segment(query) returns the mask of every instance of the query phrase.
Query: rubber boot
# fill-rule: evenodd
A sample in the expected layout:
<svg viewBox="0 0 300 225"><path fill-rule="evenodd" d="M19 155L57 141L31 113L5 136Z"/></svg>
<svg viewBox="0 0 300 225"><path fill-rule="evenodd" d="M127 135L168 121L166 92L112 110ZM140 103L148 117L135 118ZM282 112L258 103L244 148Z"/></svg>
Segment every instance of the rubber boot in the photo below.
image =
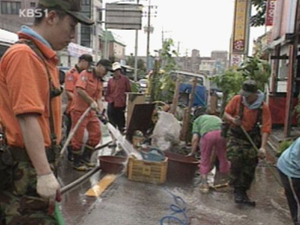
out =
<svg viewBox="0 0 300 225"><path fill-rule="evenodd" d="M71 147L69 145L67 148L67 159L71 162L73 162L74 159Z"/></svg>
<svg viewBox="0 0 300 225"><path fill-rule="evenodd" d="M74 160L73 161L73 167L75 170L82 171L88 171L89 169L86 165L81 162L81 155L77 154L75 154L73 153Z"/></svg>
<svg viewBox="0 0 300 225"><path fill-rule="evenodd" d="M242 204L244 199L243 197L241 189L237 188L235 188L234 191L234 199L235 203L241 204L241 202Z"/></svg>
<svg viewBox="0 0 300 225"><path fill-rule="evenodd" d="M242 190L241 194L242 192L243 201L242 203L246 205L252 206L254 207L256 206L256 202L251 200L250 199L247 194L246 190L242 189L241 192Z"/></svg>
<svg viewBox="0 0 300 225"><path fill-rule="evenodd" d="M92 154L94 151L94 147L88 146L90 145L86 145L83 152L81 159L81 162L85 164L87 166L92 168L96 166L96 164L91 162L91 160L90 162Z"/></svg>
<svg viewBox="0 0 300 225"><path fill-rule="evenodd" d="M207 179L207 175L201 175L201 182L199 186L199 188L200 192L205 194L209 192L209 185Z"/></svg>

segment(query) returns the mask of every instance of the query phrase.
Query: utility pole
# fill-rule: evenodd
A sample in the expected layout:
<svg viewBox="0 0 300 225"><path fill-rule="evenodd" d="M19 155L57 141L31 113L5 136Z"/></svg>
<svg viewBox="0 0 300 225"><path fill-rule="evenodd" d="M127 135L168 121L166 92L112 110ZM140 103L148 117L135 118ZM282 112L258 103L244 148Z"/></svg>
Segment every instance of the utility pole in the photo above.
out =
<svg viewBox="0 0 300 225"><path fill-rule="evenodd" d="M146 57L147 73L149 70L149 65L150 61L149 57L150 45L150 26L151 10L151 0L149 0L148 11L148 19L147 34L147 42Z"/></svg>
<svg viewBox="0 0 300 225"><path fill-rule="evenodd" d="M286 104L285 117L284 134L285 138L290 136L292 120L292 113L294 89L294 82L297 75L297 70L298 62L297 57L298 53L299 31L299 25L300 25L298 21L299 11L299 6L300 0L297 0L295 12L295 21L294 28L293 43L289 48L289 70L288 74L287 93L286 100L287 100Z"/></svg>
<svg viewBox="0 0 300 225"><path fill-rule="evenodd" d="M134 70L134 79L135 83L137 81L137 77L138 63L138 29L136 29L135 34L135 55ZM137 8L139 4L139 0L137 0Z"/></svg>
<svg viewBox="0 0 300 225"><path fill-rule="evenodd" d="M162 46L163 48L164 40L164 31L162 27Z"/></svg>

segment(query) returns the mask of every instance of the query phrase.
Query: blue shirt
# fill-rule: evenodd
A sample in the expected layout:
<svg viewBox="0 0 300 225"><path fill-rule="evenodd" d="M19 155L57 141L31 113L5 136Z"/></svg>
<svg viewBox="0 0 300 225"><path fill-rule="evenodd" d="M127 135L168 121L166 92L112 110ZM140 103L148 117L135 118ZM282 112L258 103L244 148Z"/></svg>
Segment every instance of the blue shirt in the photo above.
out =
<svg viewBox="0 0 300 225"><path fill-rule="evenodd" d="M52 48L48 41L46 41L43 37L33 30L27 26L23 25L21 28L20 32L28 35L35 38L47 46L52 49Z"/></svg>
<svg viewBox="0 0 300 225"><path fill-rule="evenodd" d="M293 178L300 178L300 138L297 138L290 147L285 150L279 158L277 162L277 168L283 173L287 176Z"/></svg>

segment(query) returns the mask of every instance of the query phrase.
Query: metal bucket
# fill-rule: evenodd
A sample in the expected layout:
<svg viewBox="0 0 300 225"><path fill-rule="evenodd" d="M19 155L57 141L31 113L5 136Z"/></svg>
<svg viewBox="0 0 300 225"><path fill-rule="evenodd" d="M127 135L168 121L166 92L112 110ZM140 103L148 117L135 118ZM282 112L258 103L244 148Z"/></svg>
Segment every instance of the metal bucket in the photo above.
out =
<svg viewBox="0 0 300 225"><path fill-rule="evenodd" d="M122 171L125 167L125 163L127 159L128 158L123 157L113 156L100 156L99 159L100 163L100 167L103 172L111 174L117 174L122 172Z"/></svg>
<svg viewBox="0 0 300 225"><path fill-rule="evenodd" d="M198 168L199 161L196 159L191 157L187 157L184 155L176 153L169 151L165 151L165 154L168 159L167 180L167 181L172 182L182 183L193 182L194 177L196 172Z"/></svg>

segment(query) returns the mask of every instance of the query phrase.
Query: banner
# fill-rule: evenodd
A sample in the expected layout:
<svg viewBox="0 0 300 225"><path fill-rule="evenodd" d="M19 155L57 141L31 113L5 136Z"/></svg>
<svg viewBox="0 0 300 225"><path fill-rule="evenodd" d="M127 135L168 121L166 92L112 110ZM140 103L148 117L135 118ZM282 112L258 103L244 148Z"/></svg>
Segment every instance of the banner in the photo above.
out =
<svg viewBox="0 0 300 225"><path fill-rule="evenodd" d="M239 66L242 61L242 55L238 54L232 54L231 57L231 66Z"/></svg>
<svg viewBox="0 0 300 225"><path fill-rule="evenodd" d="M91 48L85 47L71 42L71 44L70 42L67 48L67 50L70 56L77 57L81 56L83 54L88 54L92 55L93 51Z"/></svg>
<svg viewBox="0 0 300 225"><path fill-rule="evenodd" d="M251 0L236 0L235 3L234 27L233 36L232 49L232 53L246 54L247 50L247 44L248 40L247 39L248 37L247 33L249 26L249 24L247 24L248 20L248 11L249 1Z"/></svg>
<svg viewBox="0 0 300 225"><path fill-rule="evenodd" d="M267 3L266 9L265 24L267 26L272 26L273 24L273 20L275 12L275 8L276 0L268 0Z"/></svg>

